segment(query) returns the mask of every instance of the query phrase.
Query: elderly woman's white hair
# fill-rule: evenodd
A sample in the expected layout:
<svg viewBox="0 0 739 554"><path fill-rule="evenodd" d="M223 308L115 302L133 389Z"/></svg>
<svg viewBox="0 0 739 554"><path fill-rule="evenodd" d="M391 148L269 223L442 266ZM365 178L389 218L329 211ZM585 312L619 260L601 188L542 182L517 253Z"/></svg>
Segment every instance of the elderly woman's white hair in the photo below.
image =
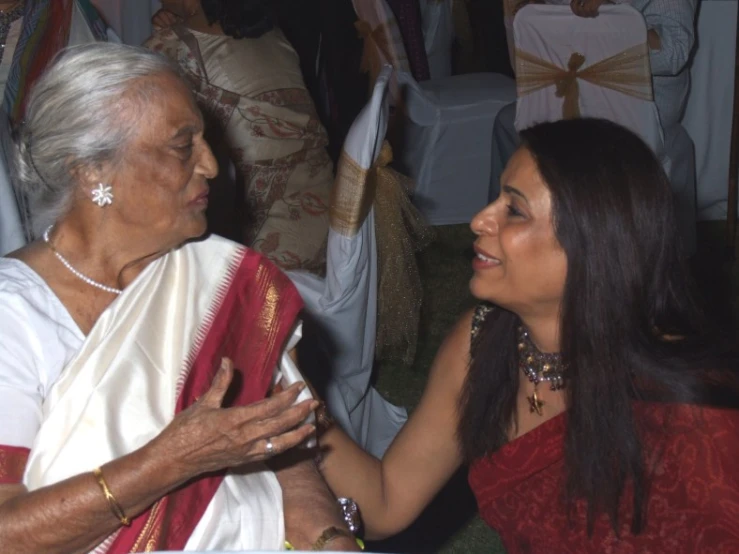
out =
<svg viewBox="0 0 739 554"><path fill-rule="evenodd" d="M37 81L30 96L24 121L16 136L15 154L11 162L14 167L15 183L21 194L28 198L34 232L38 236L45 227L53 223L69 209L77 182L78 171L86 168L97 169L108 163L113 167L120 162L145 110L146 104L159 89L145 78L168 73L178 75L178 69L162 56L142 48L106 43L92 43L66 49L59 54L49 70Z"/></svg>

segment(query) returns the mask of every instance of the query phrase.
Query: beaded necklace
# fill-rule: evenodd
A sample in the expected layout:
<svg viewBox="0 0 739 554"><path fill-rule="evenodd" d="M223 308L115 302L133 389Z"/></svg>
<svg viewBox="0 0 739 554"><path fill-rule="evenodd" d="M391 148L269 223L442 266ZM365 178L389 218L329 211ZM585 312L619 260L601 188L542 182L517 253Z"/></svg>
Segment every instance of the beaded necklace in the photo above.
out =
<svg viewBox="0 0 739 554"><path fill-rule="evenodd" d="M551 391L565 389L565 381L566 367L562 360L561 353L542 353L532 342L528 332L523 326L519 326L517 346L518 350L519 367L534 386L533 394L527 397L531 413L543 416L543 407L545 403L539 398L537 389L539 384L544 381L549 382Z"/></svg>
<svg viewBox="0 0 739 554"><path fill-rule="evenodd" d="M48 244L54 254L57 258L70 272L83 281L92 286L107 292L118 295L122 293L122 290L102 284L86 276L73 267L69 261L57 251L50 239L50 232L54 226L52 225L47 228L43 235L43 239L46 244Z"/></svg>

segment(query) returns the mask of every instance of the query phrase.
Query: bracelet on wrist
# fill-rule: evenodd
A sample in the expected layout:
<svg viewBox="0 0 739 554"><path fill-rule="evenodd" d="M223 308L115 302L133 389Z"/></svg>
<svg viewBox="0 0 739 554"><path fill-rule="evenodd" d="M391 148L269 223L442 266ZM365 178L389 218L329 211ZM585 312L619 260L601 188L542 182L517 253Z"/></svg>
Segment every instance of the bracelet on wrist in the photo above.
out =
<svg viewBox="0 0 739 554"><path fill-rule="evenodd" d="M324 530L321 535L312 546L310 550L313 551L322 551L326 545L335 540L341 538L348 538L356 542L360 549L364 551L364 544L362 540L355 537L347 530L335 526L331 526ZM296 550L289 541L285 541L285 546L286 550Z"/></svg>
<svg viewBox="0 0 739 554"><path fill-rule="evenodd" d="M121 523L123 525L127 527L131 525L131 521L126 515L123 509L111 491L102 473L102 469L99 467L92 472L107 501L110 509L113 514Z"/></svg>

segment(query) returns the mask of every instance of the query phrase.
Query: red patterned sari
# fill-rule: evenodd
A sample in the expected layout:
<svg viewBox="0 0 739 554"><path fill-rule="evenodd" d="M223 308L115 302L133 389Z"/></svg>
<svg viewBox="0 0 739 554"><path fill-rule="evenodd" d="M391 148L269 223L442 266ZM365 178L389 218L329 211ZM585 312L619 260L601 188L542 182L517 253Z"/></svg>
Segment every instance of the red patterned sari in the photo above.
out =
<svg viewBox="0 0 739 554"><path fill-rule="evenodd" d="M597 519L592 537L588 537L585 527L586 507L580 501L570 519L562 499L564 473L563 446L566 422L566 414L554 418L506 445L490 456L476 461L470 469L469 480L478 502L480 513L489 526L498 531L509 554L651 553L656 554L739 553L739 411L664 405L644 404L634 408L645 428L643 439L649 473L646 529L636 537L630 533L633 493L627 489L619 515L619 537L614 532L606 515Z"/></svg>

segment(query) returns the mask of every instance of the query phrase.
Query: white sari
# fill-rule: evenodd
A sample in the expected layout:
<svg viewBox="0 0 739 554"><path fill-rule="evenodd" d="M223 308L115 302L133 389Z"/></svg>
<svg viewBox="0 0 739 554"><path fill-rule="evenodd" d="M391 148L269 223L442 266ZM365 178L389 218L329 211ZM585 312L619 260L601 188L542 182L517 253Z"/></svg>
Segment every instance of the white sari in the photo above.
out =
<svg viewBox="0 0 739 554"><path fill-rule="evenodd" d="M302 304L296 291L281 273L255 253L215 235L205 241L188 244L150 264L99 318L76 357L68 364L44 403L43 421L28 460L23 481L30 491L87 471L138 449L159 434L173 418L207 390L223 354L232 357L244 380L236 402L241 404L263 399L272 381L276 364L288 383L301 377L287 354L301 336L295 330L295 317ZM214 550L282 549L285 540L281 489L274 474L264 466L252 472L201 479L155 504L153 508L135 519L131 526L111 536L95 551L112 553L163 549Z"/></svg>

